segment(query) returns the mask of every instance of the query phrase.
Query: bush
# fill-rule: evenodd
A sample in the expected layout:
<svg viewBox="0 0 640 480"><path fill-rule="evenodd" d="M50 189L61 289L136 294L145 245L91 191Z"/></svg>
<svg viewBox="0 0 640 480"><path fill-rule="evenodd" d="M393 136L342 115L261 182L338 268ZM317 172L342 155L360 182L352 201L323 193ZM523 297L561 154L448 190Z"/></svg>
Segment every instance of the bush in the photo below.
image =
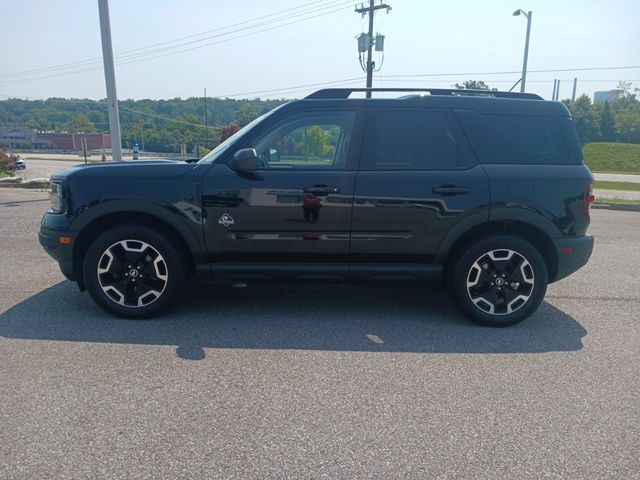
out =
<svg viewBox="0 0 640 480"><path fill-rule="evenodd" d="M4 150L0 150L0 174L7 174L11 176L15 175L15 166L18 156L11 154L6 153Z"/></svg>

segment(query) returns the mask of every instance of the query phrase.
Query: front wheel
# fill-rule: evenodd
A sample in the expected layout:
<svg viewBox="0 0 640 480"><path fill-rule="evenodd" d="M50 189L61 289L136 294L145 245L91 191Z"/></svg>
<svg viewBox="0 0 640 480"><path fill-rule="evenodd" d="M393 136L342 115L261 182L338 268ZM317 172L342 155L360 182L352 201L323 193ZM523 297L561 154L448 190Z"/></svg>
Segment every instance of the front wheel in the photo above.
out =
<svg viewBox="0 0 640 480"><path fill-rule="evenodd" d="M544 297L548 282L548 274L545 262L537 249L528 242L518 237L509 235L496 235L479 240L459 253L459 257L453 260L448 271L447 288L456 306L469 318L476 323L489 326L509 326L526 319L538 308Z"/></svg>
<svg viewBox="0 0 640 480"><path fill-rule="evenodd" d="M155 315L169 307L175 302L186 280L186 272L185 263L179 253L165 235L148 227L132 225L121 225L113 228L100 235L88 248L83 265L83 274L86 286L93 299L104 309L118 316L128 318L147 318Z"/></svg>

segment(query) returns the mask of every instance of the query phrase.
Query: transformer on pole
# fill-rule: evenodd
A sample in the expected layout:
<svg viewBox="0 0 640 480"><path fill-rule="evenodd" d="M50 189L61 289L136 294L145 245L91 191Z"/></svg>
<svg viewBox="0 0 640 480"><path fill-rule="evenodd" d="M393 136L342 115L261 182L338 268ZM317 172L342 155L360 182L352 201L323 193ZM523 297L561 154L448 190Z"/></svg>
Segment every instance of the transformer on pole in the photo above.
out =
<svg viewBox="0 0 640 480"><path fill-rule="evenodd" d="M368 14L368 33L362 33L356 37L358 42L358 49L361 68L367 73L366 88L372 88L372 79L374 70L379 71L382 66L382 62L376 70L375 63L372 59L372 50L375 45L375 51L380 52L384 52L384 36L379 34L374 38L373 33L375 10L386 9L387 13L392 9L389 5L382 3L375 5L375 0L369 0L369 6L365 8L364 4L360 4L356 7L355 12L360 13L363 17ZM363 58L365 51L367 53L366 64ZM371 98L371 92L367 92L366 97Z"/></svg>

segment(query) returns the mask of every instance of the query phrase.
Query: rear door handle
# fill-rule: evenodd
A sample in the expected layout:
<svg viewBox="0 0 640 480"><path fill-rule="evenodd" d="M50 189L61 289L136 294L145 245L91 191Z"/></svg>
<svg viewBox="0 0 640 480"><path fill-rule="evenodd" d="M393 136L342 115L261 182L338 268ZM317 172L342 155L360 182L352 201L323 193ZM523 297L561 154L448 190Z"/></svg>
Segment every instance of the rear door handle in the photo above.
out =
<svg viewBox="0 0 640 480"><path fill-rule="evenodd" d="M333 193L340 193L340 186L331 186L324 184L317 184L309 186L303 188L304 192L307 193L319 196L325 196L329 195Z"/></svg>
<svg viewBox="0 0 640 480"><path fill-rule="evenodd" d="M469 193L469 187L460 187L452 185L442 185L444 186L432 188L433 193L445 196L463 195Z"/></svg>

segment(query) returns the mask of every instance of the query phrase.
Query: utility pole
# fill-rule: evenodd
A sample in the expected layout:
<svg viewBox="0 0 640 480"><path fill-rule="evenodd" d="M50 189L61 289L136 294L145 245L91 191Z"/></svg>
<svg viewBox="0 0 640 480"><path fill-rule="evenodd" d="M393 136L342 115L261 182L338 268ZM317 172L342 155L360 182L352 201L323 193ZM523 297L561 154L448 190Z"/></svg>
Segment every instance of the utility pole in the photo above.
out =
<svg viewBox="0 0 640 480"><path fill-rule="evenodd" d="M574 77L574 78L571 101L572 103L575 102L576 93L577 87L577 82L578 78L576 77Z"/></svg>
<svg viewBox="0 0 640 480"><path fill-rule="evenodd" d="M115 161L122 161L121 138L117 97L113 54L110 25L108 0L98 0L100 24L101 30L104 69L107 95L107 103L111 137L112 159Z"/></svg>
<svg viewBox="0 0 640 480"><path fill-rule="evenodd" d="M207 103L206 88L204 88L204 118L205 130L204 141L207 142L208 134L208 128L207 107Z"/></svg>
<svg viewBox="0 0 640 480"><path fill-rule="evenodd" d="M392 9L389 5L382 3L375 6L375 0L369 0L369 6L365 8L364 4L360 4L355 8L355 12L359 13L363 16L368 13L368 33L359 35L358 40L359 51L361 55L366 49L367 55L366 65L362 67L366 72L367 76L366 81L366 87L371 89L373 75L375 64L372 60L372 51L375 43L376 51L383 51L384 40L384 36L378 35L374 41L373 36L374 18L375 10L386 9L387 13ZM366 98L371 98L371 91L366 91Z"/></svg>

